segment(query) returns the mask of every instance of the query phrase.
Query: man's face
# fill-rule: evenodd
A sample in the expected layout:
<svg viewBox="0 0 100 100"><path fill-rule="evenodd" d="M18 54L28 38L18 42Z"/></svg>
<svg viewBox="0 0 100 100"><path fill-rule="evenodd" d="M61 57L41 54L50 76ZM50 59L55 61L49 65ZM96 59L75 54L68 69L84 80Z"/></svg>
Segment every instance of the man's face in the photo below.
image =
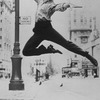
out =
<svg viewBox="0 0 100 100"><path fill-rule="evenodd" d="M37 3L37 0L33 0L36 1Z"/></svg>
<svg viewBox="0 0 100 100"><path fill-rule="evenodd" d="M53 1L51 0L43 0L44 2L49 1Z"/></svg>
<svg viewBox="0 0 100 100"><path fill-rule="evenodd" d="M44 2L48 1L49 2L54 0L33 0L36 1L38 4L40 1Z"/></svg>

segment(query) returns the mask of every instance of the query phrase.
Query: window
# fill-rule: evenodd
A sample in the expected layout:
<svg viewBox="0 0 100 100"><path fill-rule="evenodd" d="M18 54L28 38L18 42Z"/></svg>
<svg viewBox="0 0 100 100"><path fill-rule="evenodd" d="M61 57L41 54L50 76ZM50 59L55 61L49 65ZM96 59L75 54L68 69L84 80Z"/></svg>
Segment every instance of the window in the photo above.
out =
<svg viewBox="0 0 100 100"><path fill-rule="evenodd" d="M83 43L84 44L88 42L88 37L86 36L82 36L81 39L81 43Z"/></svg>
<svg viewBox="0 0 100 100"><path fill-rule="evenodd" d="M4 43L4 49L6 49L6 43Z"/></svg>
<svg viewBox="0 0 100 100"><path fill-rule="evenodd" d="M0 39L2 39L2 36L0 36Z"/></svg>
<svg viewBox="0 0 100 100"><path fill-rule="evenodd" d="M0 20L1 24L2 22L2 20Z"/></svg>
<svg viewBox="0 0 100 100"><path fill-rule="evenodd" d="M0 6L2 7L3 6L3 2L0 2Z"/></svg>
<svg viewBox="0 0 100 100"><path fill-rule="evenodd" d="M0 28L0 31L2 31L2 28Z"/></svg>

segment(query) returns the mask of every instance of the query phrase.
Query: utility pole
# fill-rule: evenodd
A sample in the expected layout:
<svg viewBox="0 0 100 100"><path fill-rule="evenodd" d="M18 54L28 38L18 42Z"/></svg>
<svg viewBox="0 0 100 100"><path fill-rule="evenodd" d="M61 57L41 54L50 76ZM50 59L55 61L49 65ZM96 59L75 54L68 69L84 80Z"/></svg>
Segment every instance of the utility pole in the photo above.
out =
<svg viewBox="0 0 100 100"><path fill-rule="evenodd" d="M24 90L24 86L21 73L21 63L22 57L20 55L20 50L19 35L19 0L15 0L15 40L13 52L14 53L12 57L11 56L12 64L12 75L9 86L9 90Z"/></svg>

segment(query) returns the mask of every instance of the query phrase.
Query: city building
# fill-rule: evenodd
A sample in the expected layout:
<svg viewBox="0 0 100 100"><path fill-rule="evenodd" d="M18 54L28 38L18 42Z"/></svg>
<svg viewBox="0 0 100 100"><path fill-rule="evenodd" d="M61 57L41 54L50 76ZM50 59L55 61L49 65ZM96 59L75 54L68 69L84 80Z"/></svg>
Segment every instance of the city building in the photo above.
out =
<svg viewBox="0 0 100 100"><path fill-rule="evenodd" d="M91 35L89 39L89 41L84 47L85 50L89 51L89 53L97 59L98 63L97 71L95 67L94 69L94 72L98 74L96 75L99 76L100 74L99 65L100 67L100 56L97 55L100 54L100 33L97 28L96 23L96 18L95 17L93 18L94 24L93 29Z"/></svg>
<svg viewBox="0 0 100 100"><path fill-rule="evenodd" d="M90 35L91 35L92 29L92 23L93 25L92 17L85 14L85 13L80 7L79 9L77 8L75 9L73 9L70 13L69 27L70 33L70 37L69 37L71 41L72 41L76 44L81 47L85 45L87 43L88 43Z"/></svg>
<svg viewBox="0 0 100 100"><path fill-rule="evenodd" d="M7 0L0 0L0 77L10 78L11 74L11 69L12 69L11 65L12 66L11 62L12 50L12 42L13 42L12 38L12 34L15 34L13 33L14 27L13 29L14 24L11 23L13 22L12 15L12 2Z"/></svg>
<svg viewBox="0 0 100 100"><path fill-rule="evenodd" d="M95 51L94 53L92 49L92 51L88 49L91 45L88 43L90 43L90 39L92 35L93 37L93 34L98 32L96 28L96 18L90 14L85 11L83 10L85 9L80 8L77 8L73 9L71 12L70 10L69 16L70 20L69 21L69 29L70 35L69 39L80 47L84 50L87 50L91 55L95 57L96 53ZM92 63L87 59L79 55L75 54L71 56L72 60L72 67L78 65L79 68L83 69L83 71L88 73L88 75L92 76L96 71L97 73L98 68L94 67ZM91 48L93 49L92 46ZM97 36L96 38L98 38Z"/></svg>
<svg viewBox="0 0 100 100"><path fill-rule="evenodd" d="M51 76L57 73L59 71L57 69L59 68L54 68L57 66L53 64L52 58L50 54L46 56L42 55L37 57L34 57L33 61L31 62L29 66L30 66L30 71L29 69L28 75L35 77L36 81L40 80L41 78L44 79L45 79L45 75L48 74L50 76Z"/></svg>
<svg viewBox="0 0 100 100"><path fill-rule="evenodd" d="M47 65L47 61L48 62L46 58L44 57L38 56L40 57L34 57L33 61L31 61L29 67L30 65L30 71L29 69L28 75L29 75L35 78L37 82L38 81L39 81L41 77L42 79L45 75Z"/></svg>

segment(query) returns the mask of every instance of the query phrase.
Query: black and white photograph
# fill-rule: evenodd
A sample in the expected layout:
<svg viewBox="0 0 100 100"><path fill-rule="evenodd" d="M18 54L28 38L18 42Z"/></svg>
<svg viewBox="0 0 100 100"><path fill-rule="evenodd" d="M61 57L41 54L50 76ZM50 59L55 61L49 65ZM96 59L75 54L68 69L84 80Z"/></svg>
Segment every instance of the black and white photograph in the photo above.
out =
<svg viewBox="0 0 100 100"><path fill-rule="evenodd" d="M0 100L100 100L100 14L99 12L100 0L0 0Z"/></svg>

